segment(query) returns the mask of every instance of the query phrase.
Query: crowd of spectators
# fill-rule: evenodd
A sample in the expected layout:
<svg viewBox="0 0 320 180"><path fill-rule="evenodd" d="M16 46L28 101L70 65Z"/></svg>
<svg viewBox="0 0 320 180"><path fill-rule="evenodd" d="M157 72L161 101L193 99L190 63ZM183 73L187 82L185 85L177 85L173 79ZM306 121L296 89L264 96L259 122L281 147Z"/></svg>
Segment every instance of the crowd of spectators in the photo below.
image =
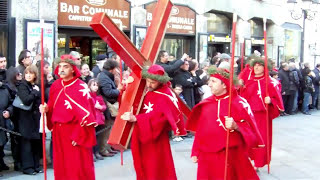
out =
<svg viewBox="0 0 320 180"><path fill-rule="evenodd" d="M4 171L9 169L8 165L4 162L4 147L10 139L12 156L14 161L14 170L19 171L31 175L43 172L39 162L42 157L42 136L39 130L40 118L41 116L38 108L41 101L40 80L44 77L45 100L48 101L50 86L58 76L51 73L55 68L54 62L50 68L50 63L45 61L43 71L45 76L41 78L39 74L41 69L40 62L33 62L30 51L24 49L20 54L18 60L19 65L16 67L9 67L7 70L7 59L0 53L0 93L1 95L0 106L2 113L0 120L0 171ZM126 88L126 81L131 72L117 54L109 56L102 54L95 57L96 62L91 71L88 64L81 62L81 55L73 50L70 54L77 60L77 66L81 71L81 80L88 84L93 103L95 104L94 111L98 125L96 128L97 145L93 148L93 155L95 160L102 160L107 157L111 157L119 152L106 143L112 127L120 104L122 95ZM230 69L230 55L223 53L219 53L213 58L199 64L198 60L194 59L185 53L180 57L176 58L165 51L160 51L156 63L163 67L167 73L171 78L172 87L176 93L191 109L202 100L212 95L207 83L209 78L207 74L207 70L209 66L215 66L226 69ZM311 115L310 109L319 109L319 104L320 64L318 64L312 71L308 62L298 67L293 58L288 62L282 62L279 68L275 67L272 62L273 67L270 72L270 76L279 81L279 89L282 95L285 111L280 114L284 116L296 114L300 111L304 114ZM241 63L240 57L235 64L236 75L238 75L244 67ZM14 106L14 102L18 97L25 106L29 106L28 110ZM174 141L180 141L184 138L178 137L172 137ZM244 59L243 63L250 61L250 57ZM260 53L255 52L254 56L261 56ZM51 157L53 153L49 153Z"/></svg>

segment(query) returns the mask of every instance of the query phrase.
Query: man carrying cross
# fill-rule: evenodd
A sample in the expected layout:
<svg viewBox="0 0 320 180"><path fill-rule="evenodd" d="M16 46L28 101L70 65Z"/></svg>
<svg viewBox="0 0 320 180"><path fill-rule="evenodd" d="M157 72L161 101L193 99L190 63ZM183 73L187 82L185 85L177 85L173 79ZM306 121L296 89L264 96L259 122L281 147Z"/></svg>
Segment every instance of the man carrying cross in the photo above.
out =
<svg viewBox="0 0 320 180"><path fill-rule="evenodd" d="M246 100L237 94L235 88L232 88L231 117L228 117L229 93L230 82L229 78L230 74L227 70L211 67L207 70L210 76L209 83L213 95L204 100L194 107L190 116L187 122L187 129L196 132L191 154L193 162L198 163L197 179L224 179L226 150L226 146L227 130L230 130L229 143L229 155L227 176L229 180L243 179L254 180L259 179L248 158L248 150L253 147L263 146L263 142L255 123L255 121L250 107Z"/></svg>
<svg viewBox="0 0 320 180"><path fill-rule="evenodd" d="M179 127L178 122L183 121L183 117L179 107L178 101L176 96L169 87L170 83L170 78L161 66L156 64L151 66L148 70L143 71L142 75L146 80L148 90L143 101L143 105L142 109L138 115L134 116L131 112L127 112L122 115L120 119L136 122L133 132L131 145L133 158L137 177L138 180L173 180L177 179L169 142L169 131L174 130L175 134L184 135L186 134L184 127Z"/></svg>

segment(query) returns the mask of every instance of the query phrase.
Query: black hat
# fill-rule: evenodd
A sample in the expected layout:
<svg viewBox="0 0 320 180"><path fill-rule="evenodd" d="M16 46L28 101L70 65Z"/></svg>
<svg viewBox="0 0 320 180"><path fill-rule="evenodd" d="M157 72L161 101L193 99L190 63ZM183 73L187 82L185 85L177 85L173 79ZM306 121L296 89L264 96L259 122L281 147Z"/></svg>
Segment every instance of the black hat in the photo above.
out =
<svg viewBox="0 0 320 180"><path fill-rule="evenodd" d="M108 56L104 54L99 54L101 55L97 55L95 59L97 60L95 61L99 61L104 60L108 58Z"/></svg>

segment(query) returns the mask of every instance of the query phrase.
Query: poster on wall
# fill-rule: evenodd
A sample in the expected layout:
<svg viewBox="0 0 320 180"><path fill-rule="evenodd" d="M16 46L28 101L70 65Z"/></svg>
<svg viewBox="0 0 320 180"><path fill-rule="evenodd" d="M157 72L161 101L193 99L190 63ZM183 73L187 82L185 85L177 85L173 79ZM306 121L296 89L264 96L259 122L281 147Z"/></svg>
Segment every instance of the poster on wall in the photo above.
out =
<svg viewBox="0 0 320 180"><path fill-rule="evenodd" d="M41 32L40 21L38 20L26 20L25 24L25 49L27 49L30 51L35 63L39 60L41 59ZM51 66L53 60L55 56L55 26L54 22L45 21L43 25L44 30L43 31L43 37L44 59L50 63Z"/></svg>
<svg viewBox="0 0 320 180"><path fill-rule="evenodd" d="M134 39L134 43L137 49L141 50L142 45L146 35L147 31L147 27L141 26L134 26L134 32L135 34Z"/></svg>
<svg viewBox="0 0 320 180"><path fill-rule="evenodd" d="M198 56L199 56L198 58L200 63L202 63L206 61L208 57L208 34L203 33L199 33L198 35L199 43L199 52Z"/></svg>
<svg viewBox="0 0 320 180"><path fill-rule="evenodd" d="M251 48L252 44L251 43L251 39L246 39L245 42L245 56L250 56L251 54Z"/></svg>

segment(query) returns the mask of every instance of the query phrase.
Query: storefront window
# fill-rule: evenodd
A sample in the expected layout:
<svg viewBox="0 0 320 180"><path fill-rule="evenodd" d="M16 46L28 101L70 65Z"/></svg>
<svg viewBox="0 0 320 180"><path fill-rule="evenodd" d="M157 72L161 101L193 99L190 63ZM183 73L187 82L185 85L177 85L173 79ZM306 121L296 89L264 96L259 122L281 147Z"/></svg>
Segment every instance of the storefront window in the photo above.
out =
<svg viewBox="0 0 320 180"><path fill-rule="evenodd" d="M287 60L291 58L299 59L300 55L301 39L301 32L299 31L285 30L285 45L284 50L285 56L285 60Z"/></svg>
<svg viewBox="0 0 320 180"><path fill-rule="evenodd" d="M7 32L5 31L0 31L0 51L6 58L7 56L7 48L8 50L7 45L7 41L8 43L7 38Z"/></svg>
<svg viewBox="0 0 320 180"><path fill-rule="evenodd" d="M170 54L168 55L172 55L176 58L181 58L184 52L185 53L190 54L190 46L191 40L187 39L185 39L165 38L161 46L161 50L165 50Z"/></svg>
<svg viewBox="0 0 320 180"><path fill-rule="evenodd" d="M256 20L250 20L250 24L251 34L252 37L261 37L265 36L263 34L263 24L262 20L258 20L254 19Z"/></svg>
<svg viewBox="0 0 320 180"><path fill-rule="evenodd" d="M207 17L207 31L209 32L216 33L229 34L231 31L231 23L230 19L225 16L225 15L220 14L208 13L203 14Z"/></svg>
<svg viewBox="0 0 320 180"><path fill-rule="evenodd" d="M58 36L58 57L62 56L60 55L66 54L66 34L63 34L59 33Z"/></svg>
<svg viewBox="0 0 320 180"><path fill-rule="evenodd" d="M251 39L246 39L245 42L245 56L250 56L251 54Z"/></svg>
<svg viewBox="0 0 320 180"><path fill-rule="evenodd" d="M207 60L208 56L207 51L208 53L208 34L199 34L199 62L201 63Z"/></svg>
<svg viewBox="0 0 320 180"><path fill-rule="evenodd" d="M107 45L104 41L99 39L94 39L96 40L92 40L92 53L91 51L92 56L93 64L95 64L95 57L100 54L106 54L107 52Z"/></svg>

